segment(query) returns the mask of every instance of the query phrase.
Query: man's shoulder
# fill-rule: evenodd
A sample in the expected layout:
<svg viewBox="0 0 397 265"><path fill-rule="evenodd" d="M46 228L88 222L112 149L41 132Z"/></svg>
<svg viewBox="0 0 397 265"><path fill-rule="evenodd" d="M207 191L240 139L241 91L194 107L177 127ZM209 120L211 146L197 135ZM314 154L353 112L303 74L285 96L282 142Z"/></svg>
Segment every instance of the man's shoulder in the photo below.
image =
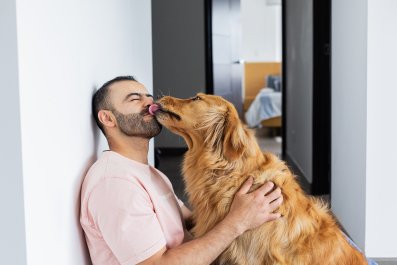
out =
<svg viewBox="0 0 397 265"><path fill-rule="evenodd" d="M104 152L91 166L85 175L82 187L82 197L86 196L90 193L99 185L102 183L119 182L119 181L128 182L132 184L139 184L135 176L137 173L134 169L119 160L114 158L110 152Z"/></svg>
<svg viewBox="0 0 397 265"><path fill-rule="evenodd" d="M106 173L108 170L109 162L109 158L110 157L105 154L101 154L101 155L90 167L85 176L84 180L83 185L87 185L92 183L96 183L98 182L105 177L106 177ZM111 162L110 165L112 164Z"/></svg>

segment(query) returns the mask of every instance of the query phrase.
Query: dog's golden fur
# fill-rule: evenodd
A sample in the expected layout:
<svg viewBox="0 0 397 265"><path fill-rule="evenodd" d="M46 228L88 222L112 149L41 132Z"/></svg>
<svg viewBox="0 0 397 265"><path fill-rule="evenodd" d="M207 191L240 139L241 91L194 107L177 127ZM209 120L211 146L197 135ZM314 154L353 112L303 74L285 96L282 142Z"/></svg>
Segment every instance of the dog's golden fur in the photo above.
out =
<svg viewBox="0 0 397 265"><path fill-rule="evenodd" d="M261 151L252 132L242 124L233 105L221 97L201 94L194 98L188 99L179 99L171 97L164 97L157 102L163 110L156 113L158 121L174 132L184 137L189 149L185 155L183 170L186 188L193 211L195 226L193 230L195 236L203 235L224 218L228 212L235 194L249 175L255 178L253 189L270 180L282 189L283 203L278 210L283 217L275 221L266 223L256 229L246 232L235 240L222 254L217 260L218 264L261 265L277 264L282 265L350 265L367 264L365 257L348 243L325 204L312 197L305 195L291 172L285 163L272 154Z"/></svg>

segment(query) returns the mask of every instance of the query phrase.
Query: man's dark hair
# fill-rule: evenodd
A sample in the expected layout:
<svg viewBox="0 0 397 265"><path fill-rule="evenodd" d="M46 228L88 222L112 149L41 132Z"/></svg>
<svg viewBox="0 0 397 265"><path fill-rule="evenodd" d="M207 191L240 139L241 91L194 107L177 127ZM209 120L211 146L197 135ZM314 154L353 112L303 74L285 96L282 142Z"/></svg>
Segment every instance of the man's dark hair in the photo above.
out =
<svg viewBox="0 0 397 265"><path fill-rule="evenodd" d="M96 123L106 137L106 134L102 123L99 121L98 116L98 112L105 109L108 110L112 110L113 107L109 99L109 87L113 84L120 81L124 81L128 80L133 81L138 81L132 76L118 76L113 79L108 81L101 86L95 93L93 96L92 101L92 114L96 122Z"/></svg>

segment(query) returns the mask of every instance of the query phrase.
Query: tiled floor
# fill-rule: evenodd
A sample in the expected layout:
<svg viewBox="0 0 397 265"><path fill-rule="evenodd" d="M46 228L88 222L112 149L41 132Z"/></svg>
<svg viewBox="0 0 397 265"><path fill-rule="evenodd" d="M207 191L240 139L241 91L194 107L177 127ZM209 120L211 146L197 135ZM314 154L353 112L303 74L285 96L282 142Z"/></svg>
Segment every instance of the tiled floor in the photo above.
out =
<svg viewBox="0 0 397 265"><path fill-rule="evenodd" d="M256 134L258 143L262 150L265 151L271 152L275 154L280 157L281 157L282 139L280 136L272 137L266 137L262 136L258 133Z"/></svg>
<svg viewBox="0 0 397 265"><path fill-rule="evenodd" d="M397 265L397 258L393 260L386 260L382 259L376 260L375 258L375 260L378 264L379 265Z"/></svg>

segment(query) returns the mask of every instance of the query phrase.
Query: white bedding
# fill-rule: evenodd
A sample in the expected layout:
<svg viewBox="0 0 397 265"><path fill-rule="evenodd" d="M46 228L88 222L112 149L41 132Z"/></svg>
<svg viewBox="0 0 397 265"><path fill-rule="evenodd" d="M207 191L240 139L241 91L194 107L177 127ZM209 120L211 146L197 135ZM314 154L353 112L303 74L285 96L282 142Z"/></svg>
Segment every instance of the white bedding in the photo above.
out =
<svg viewBox="0 0 397 265"><path fill-rule="evenodd" d="M252 128L257 127L261 125L261 121L274 117L281 116L281 92L276 92L271 88L262 88L259 92L245 114L245 119L248 126Z"/></svg>

